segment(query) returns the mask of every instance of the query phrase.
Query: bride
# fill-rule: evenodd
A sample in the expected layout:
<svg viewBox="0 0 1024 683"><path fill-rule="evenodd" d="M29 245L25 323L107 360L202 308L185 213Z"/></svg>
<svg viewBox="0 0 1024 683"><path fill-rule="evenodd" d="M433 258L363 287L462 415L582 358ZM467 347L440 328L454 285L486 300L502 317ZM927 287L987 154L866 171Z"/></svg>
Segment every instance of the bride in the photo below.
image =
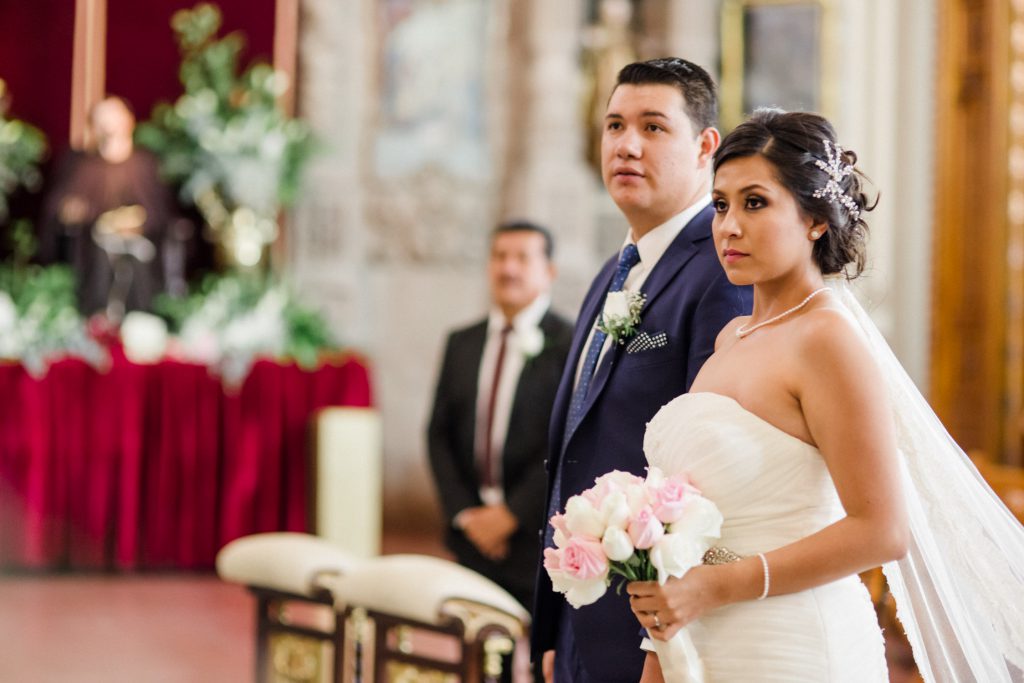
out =
<svg viewBox="0 0 1024 683"><path fill-rule="evenodd" d="M856 573L882 564L922 675L929 681L1023 681L1024 659L1024 533L951 440L838 276L858 276L863 269L868 203L854 153L839 148L832 125L816 114L761 109L726 137L715 157L713 233L730 282L754 285L753 315L732 321L720 334L714 351L688 393L665 405L648 425L644 448L650 463L668 472L685 472L725 516L718 552L677 580L629 583L632 609L652 639L668 640L686 626L711 681L887 681L883 640L868 593ZM656 655L648 654L642 681L663 681Z"/></svg>

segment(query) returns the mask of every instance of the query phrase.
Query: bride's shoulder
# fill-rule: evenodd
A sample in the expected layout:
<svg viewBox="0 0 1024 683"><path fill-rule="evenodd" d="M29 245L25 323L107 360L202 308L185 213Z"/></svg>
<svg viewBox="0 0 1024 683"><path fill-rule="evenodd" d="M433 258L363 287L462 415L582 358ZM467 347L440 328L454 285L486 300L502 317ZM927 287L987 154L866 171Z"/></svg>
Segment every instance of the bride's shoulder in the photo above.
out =
<svg viewBox="0 0 1024 683"><path fill-rule="evenodd" d="M795 348L799 357L822 369L833 368L837 365L846 366L872 366L874 362L870 349L862 331L856 321L840 303L828 303L808 311L795 331L796 333Z"/></svg>

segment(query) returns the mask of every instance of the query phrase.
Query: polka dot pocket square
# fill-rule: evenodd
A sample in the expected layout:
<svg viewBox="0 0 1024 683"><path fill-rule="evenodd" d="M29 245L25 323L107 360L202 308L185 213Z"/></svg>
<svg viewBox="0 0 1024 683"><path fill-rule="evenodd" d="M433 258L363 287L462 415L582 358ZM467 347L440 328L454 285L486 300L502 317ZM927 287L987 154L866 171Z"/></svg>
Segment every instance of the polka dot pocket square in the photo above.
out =
<svg viewBox="0 0 1024 683"><path fill-rule="evenodd" d="M652 334L641 331L630 341L626 348L627 354L633 354L660 348L668 345L668 338L666 332L659 332Z"/></svg>

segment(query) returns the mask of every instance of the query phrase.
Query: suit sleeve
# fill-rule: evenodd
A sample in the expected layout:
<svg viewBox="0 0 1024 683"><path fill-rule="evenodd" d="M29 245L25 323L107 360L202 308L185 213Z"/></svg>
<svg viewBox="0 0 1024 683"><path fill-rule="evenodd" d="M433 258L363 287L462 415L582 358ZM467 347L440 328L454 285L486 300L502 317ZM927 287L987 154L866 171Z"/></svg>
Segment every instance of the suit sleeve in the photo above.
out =
<svg viewBox="0 0 1024 683"><path fill-rule="evenodd" d="M455 335L449 337L435 393L435 397L428 432L428 454L447 524L451 524L456 514L466 508L479 505L478 495L471 482L467 482L457 463L459 455L456 451L455 438L459 417L453 404L451 387L458 369L454 356Z"/></svg>
<svg viewBox="0 0 1024 683"><path fill-rule="evenodd" d="M685 387L688 392L700 369L713 352L718 334L726 324L736 317L750 313L752 296L750 287L738 287L729 282L724 270L719 270L699 301L693 319L693 333L690 340L687 362Z"/></svg>
<svg viewBox="0 0 1024 683"><path fill-rule="evenodd" d="M543 452L537 456L536 466L531 468L516 483L515 487L506 491L506 504L519 521L521 528L528 530L543 529L545 525L548 472L545 462L550 458L550 435L546 433L543 440L538 440L543 446ZM543 406L549 406L553 404L570 350L573 327L566 321L556 335L552 335L551 366L549 381L543 388ZM546 427L551 420L545 420Z"/></svg>

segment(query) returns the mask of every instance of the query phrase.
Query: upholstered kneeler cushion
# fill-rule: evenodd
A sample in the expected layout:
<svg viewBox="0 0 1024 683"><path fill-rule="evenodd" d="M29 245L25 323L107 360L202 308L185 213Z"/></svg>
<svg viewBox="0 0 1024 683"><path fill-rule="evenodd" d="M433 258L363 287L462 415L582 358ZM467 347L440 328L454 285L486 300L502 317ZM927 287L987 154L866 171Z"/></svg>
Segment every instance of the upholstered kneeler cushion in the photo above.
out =
<svg viewBox="0 0 1024 683"><path fill-rule="evenodd" d="M356 606L402 618L437 626L454 611L446 609L447 604L455 602L473 603L487 609L502 613L522 624L529 623L529 613L513 596L493 582L479 574L450 561L424 555L390 555L366 560L342 575L330 578L325 584L333 593L338 610L348 606Z"/></svg>
<svg viewBox="0 0 1024 683"><path fill-rule="evenodd" d="M324 577L344 573L353 569L360 561L328 541L307 534L287 532L276 532L251 535L234 540L221 549L216 558L217 573L223 580L250 586L257 586L302 596L311 597L325 587L319 582Z"/></svg>

